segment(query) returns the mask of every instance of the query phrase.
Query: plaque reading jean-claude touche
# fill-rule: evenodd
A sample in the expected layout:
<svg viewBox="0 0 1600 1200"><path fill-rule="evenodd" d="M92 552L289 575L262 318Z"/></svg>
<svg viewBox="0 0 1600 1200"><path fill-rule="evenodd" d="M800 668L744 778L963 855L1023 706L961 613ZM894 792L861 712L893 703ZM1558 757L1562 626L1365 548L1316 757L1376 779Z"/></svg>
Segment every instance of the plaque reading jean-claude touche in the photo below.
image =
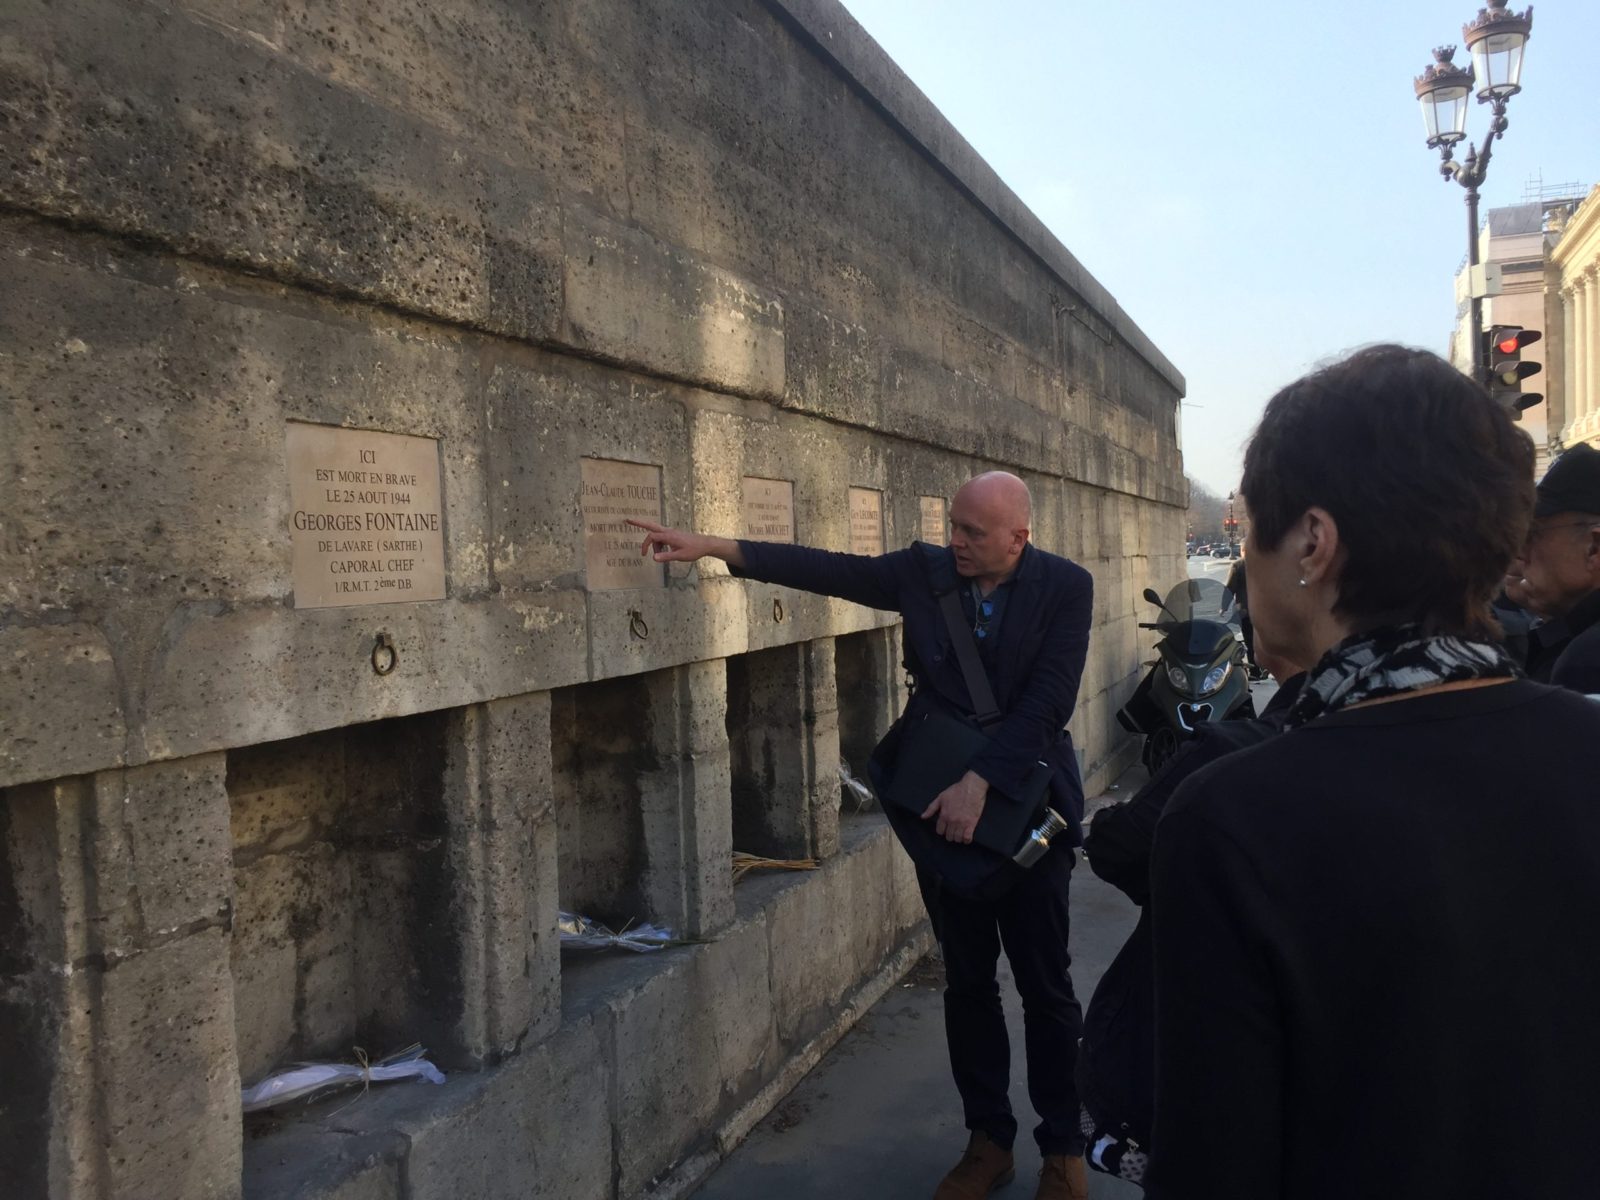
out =
<svg viewBox="0 0 1600 1200"><path fill-rule="evenodd" d="M296 609L437 600L446 597L439 451L437 439L292 422L287 425L286 444L291 504L290 528L294 601Z"/></svg>
<svg viewBox="0 0 1600 1200"><path fill-rule="evenodd" d="M583 524L587 587L591 591L665 586L664 567L640 553L644 533L625 522L629 517L658 522L662 519L662 472L659 466L611 460L584 458L581 462L581 487L580 510Z"/></svg>
<svg viewBox="0 0 1600 1200"><path fill-rule="evenodd" d="M920 504L920 540L939 546L947 545L947 516L946 501L940 497L921 496L919 500Z"/></svg>
<svg viewBox="0 0 1600 1200"><path fill-rule="evenodd" d="M742 481L742 495L744 538L755 541L793 543L795 539L793 504L793 485L791 481L766 479L757 477L744 477Z"/></svg>
<svg viewBox="0 0 1600 1200"><path fill-rule="evenodd" d="M851 487L848 492L849 514L849 549L851 553L862 555L877 555L884 553L884 538L882 508L882 492L874 489Z"/></svg>

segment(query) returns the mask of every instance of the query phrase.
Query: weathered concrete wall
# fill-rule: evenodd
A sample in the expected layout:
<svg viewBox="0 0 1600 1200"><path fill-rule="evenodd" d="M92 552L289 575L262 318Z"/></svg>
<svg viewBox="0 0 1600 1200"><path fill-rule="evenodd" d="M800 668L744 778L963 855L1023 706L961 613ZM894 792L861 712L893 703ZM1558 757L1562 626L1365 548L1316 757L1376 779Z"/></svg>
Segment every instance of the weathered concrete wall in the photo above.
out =
<svg viewBox="0 0 1600 1200"><path fill-rule="evenodd" d="M1174 430L1182 377L831 0L401 4L374 16L335 2L15 0L0 9L0 760L0 1042L25 1099L0 1108L0 1153L34 1196L286 1194L255 1124L242 1161L237 1088L275 1060L411 1033L463 1076L354 1138L314 1113L289 1135L349 1168L363 1195L491 1195L530 1162L542 1195L630 1195L780 1084L850 994L914 937L914 888L883 834L841 836L833 763L860 760L901 699L890 616L731 578L716 564L670 569L665 588L589 590L578 501L581 457L658 464L667 521L740 534L742 476L792 480L798 538L846 548L850 485L883 492L888 546L918 535L920 496L947 496L976 469L1011 467L1035 488L1037 543L1082 561L1096 576L1095 639L1073 728L1091 788L1128 759L1111 715L1138 675L1137 592L1181 575L1183 481ZM447 598L423 604L295 608L284 431L292 420L437 438L442 469ZM554 914L564 900L657 920L709 941L601 985L617 967L560 961ZM820 876L731 887L727 859L739 835L831 861ZM604 1152L560 1148L568 1112L591 1118ZM666 1044L700 1068L687 1098L663 1090L683 1065L655 1053ZM694 1017L724 987L740 1019L729 1028ZM380 632L400 654L392 675L370 666ZM649 1132L636 1117L667 1107L676 1120ZM510 1158L463 1161L498 1143Z"/></svg>

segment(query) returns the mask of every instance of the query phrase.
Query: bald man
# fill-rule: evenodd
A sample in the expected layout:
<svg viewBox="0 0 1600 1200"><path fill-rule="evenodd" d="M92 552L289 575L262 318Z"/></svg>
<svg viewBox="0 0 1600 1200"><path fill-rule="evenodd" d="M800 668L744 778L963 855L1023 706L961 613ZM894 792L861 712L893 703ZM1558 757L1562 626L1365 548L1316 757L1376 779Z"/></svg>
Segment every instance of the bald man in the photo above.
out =
<svg viewBox="0 0 1600 1200"><path fill-rule="evenodd" d="M904 615L905 664L916 683L904 715L874 752L871 773L881 795L892 772L901 730L930 710L975 713L939 602L943 594L956 591L1002 717L960 779L932 800L921 818L890 805L886 812L913 861L946 966L945 1017L951 1065L970 1134L967 1150L934 1192L935 1200L978 1200L1014 1177L1012 1148L1018 1125L1008 1100L1010 1051L995 970L1003 946L1023 1000L1030 1100L1040 1120L1034 1132L1044 1160L1037 1200L1085 1200L1088 1194L1074 1072L1082 1014L1068 972L1068 889L1084 802L1073 747L1067 732L1087 651L1093 580L1080 566L1031 545L1032 503L1025 483L1007 472L989 472L966 482L951 500L949 547L920 544L880 556L855 556L799 546L718 538L634 521L645 532L644 551L659 562L692 562L707 555L725 560L735 575L829 595ZM1009 803L1040 760L1052 766L1050 803L1073 827L1000 899L976 899L959 885L974 853L966 848L987 803Z"/></svg>

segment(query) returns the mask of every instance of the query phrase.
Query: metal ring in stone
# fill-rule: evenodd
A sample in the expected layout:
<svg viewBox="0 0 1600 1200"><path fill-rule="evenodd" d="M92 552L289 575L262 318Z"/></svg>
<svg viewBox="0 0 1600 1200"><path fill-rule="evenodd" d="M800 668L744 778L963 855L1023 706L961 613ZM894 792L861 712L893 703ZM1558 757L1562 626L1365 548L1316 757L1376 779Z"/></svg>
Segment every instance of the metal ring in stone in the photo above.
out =
<svg viewBox="0 0 1600 1200"><path fill-rule="evenodd" d="M391 673L398 665L398 654L387 634L379 633L371 653L371 661L374 671L381 676Z"/></svg>
<svg viewBox="0 0 1600 1200"><path fill-rule="evenodd" d="M649 634L648 626L639 610L630 610L630 621L629 626L631 634L641 640L648 638Z"/></svg>
<svg viewBox="0 0 1600 1200"><path fill-rule="evenodd" d="M774 598L772 610L774 621L780 623L784 620L784 609L780 598Z"/></svg>

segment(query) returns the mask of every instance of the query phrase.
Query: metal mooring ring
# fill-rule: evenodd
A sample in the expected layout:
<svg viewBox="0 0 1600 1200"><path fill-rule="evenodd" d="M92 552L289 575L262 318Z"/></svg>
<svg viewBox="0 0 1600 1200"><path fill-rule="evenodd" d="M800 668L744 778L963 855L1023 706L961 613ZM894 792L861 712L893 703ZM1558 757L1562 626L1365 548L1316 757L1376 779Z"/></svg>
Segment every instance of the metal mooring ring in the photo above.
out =
<svg viewBox="0 0 1600 1200"><path fill-rule="evenodd" d="M647 639L649 635L649 630L648 626L639 610L630 610L630 615L629 627L631 635L641 640Z"/></svg>
<svg viewBox="0 0 1600 1200"><path fill-rule="evenodd" d="M393 672L398 664L398 652L387 633L380 632L376 637L371 654L372 667L379 676L385 676Z"/></svg>
<svg viewBox="0 0 1600 1200"><path fill-rule="evenodd" d="M774 622L781 623L784 619L784 609L780 598L774 598L772 605L772 614Z"/></svg>

